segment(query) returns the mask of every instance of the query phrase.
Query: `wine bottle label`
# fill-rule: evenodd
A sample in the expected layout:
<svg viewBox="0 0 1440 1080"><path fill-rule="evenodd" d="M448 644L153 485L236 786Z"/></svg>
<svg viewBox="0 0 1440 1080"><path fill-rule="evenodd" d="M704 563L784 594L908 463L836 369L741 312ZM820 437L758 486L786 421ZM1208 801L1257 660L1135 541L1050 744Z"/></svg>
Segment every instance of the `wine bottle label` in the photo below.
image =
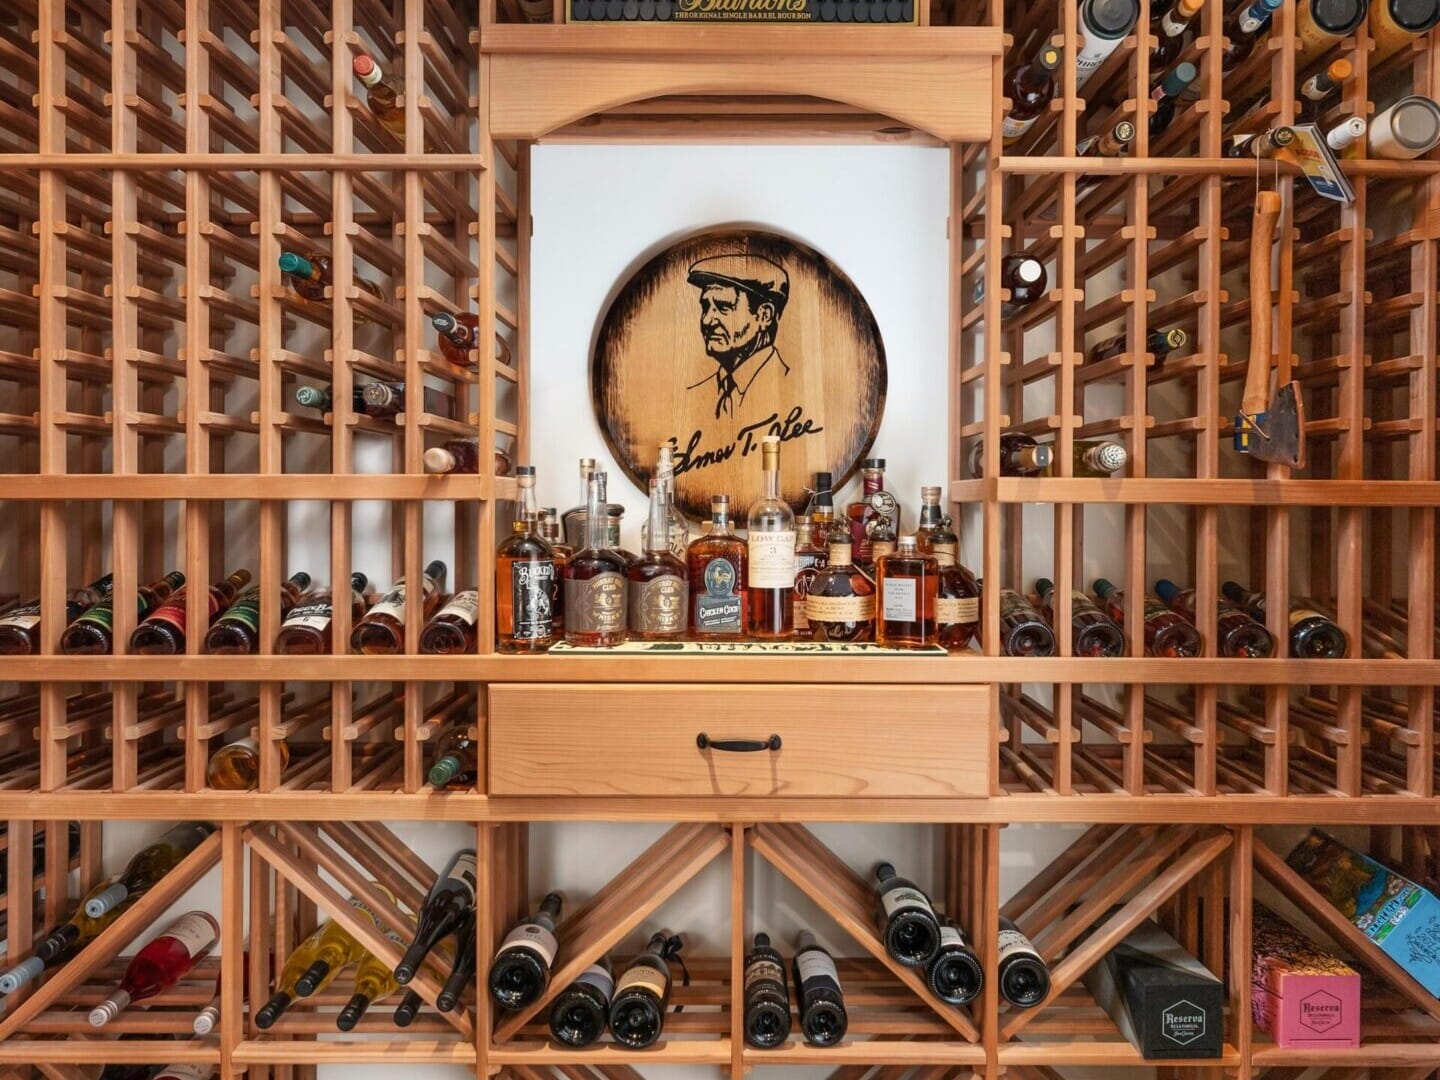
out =
<svg viewBox="0 0 1440 1080"><path fill-rule="evenodd" d="M1163 15L1160 24L1162 32L1168 37L1175 37L1184 33L1190 20L1177 17L1176 11L1172 8Z"/></svg>
<svg viewBox="0 0 1440 1080"><path fill-rule="evenodd" d="M469 850L458 855L448 871L447 877L449 881L461 884L469 893L473 900L477 881L477 864L475 854Z"/></svg>
<svg viewBox="0 0 1440 1080"><path fill-rule="evenodd" d="M589 966L576 978L576 983L584 983L597 989L607 1002L612 998L614 990L614 978L604 965L596 963Z"/></svg>
<svg viewBox="0 0 1440 1080"><path fill-rule="evenodd" d="M765 982L772 982L785 986L785 973L782 965L771 958L765 957L753 960L746 966L744 976L744 990L747 995L756 983Z"/></svg>
<svg viewBox="0 0 1440 1080"><path fill-rule="evenodd" d="M1040 959L1039 955L1025 935L1017 930L1001 929L998 936L998 955L999 963L1003 965L1014 957L1028 956Z"/></svg>
<svg viewBox="0 0 1440 1080"><path fill-rule="evenodd" d="M283 622L281 627L303 627L322 631L329 626L332 620L332 603L328 600L316 601L294 606Z"/></svg>
<svg viewBox="0 0 1440 1080"><path fill-rule="evenodd" d="M942 948L948 944L953 944L959 946L963 946L963 938L959 931L955 926L945 925L940 928L940 943Z"/></svg>
<svg viewBox="0 0 1440 1080"><path fill-rule="evenodd" d="M398 583L369 609L369 615L386 615L403 622L405 614L407 589L403 580Z"/></svg>
<svg viewBox="0 0 1440 1080"><path fill-rule="evenodd" d="M888 920L898 912L909 910L922 910L933 915L933 910L926 896L916 888L902 887L889 890L880 897L882 908Z"/></svg>
<svg viewBox="0 0 1440 1080"><path fill-rule="evenodd" d="M1004 139L1009 140L1018 139L1028 131L1039 120L1039 115L1021 119L1017 119L1007 114L1004 118L1002 124L1002 135Z"/></svg>
<svg viewBox="0 0 1440 1080"><path fill-rule="evenodd" d="M648 633L684 633L688 603L688 585L683 577L668 574L645 582L630 581L628 588L629 618L632 630Z"/></svg>
<svg viewBox="0 0 1440 1080"><path fill-rule="evenodd" d="M942 598L936 599L936 622L943 625L964 624L972 624L979 621L980 601L978 597Z"/></svg>
<svg viewBox="0 0 1440 1080"><path fill-rule="evenodd" d="M775 532L752 532L748 538L749 584L752 588L779 589L790 589L794 586L796 534L794 530Z"/></svg>
<svg viewBox="0 0 1440 1080"><path fill-rule="evenodd" d="M260 586L253 586L246 589L224 613L224 618L228 621L237 621L257 633L259 629Z"/></svg>
<svg viewBox="0 0 1440 1080"><path fill-rule="evenodd" d="M1316 618L1326 619L1320 612L1311 609L1302 607L1297 607L1292 609L1289 615L1289 626L1293 629L1298 623L1307 619Z"/></svg>
<svg viewBox="0 0 1440 1080"><path fill-rule="evenodd" d="M15 627L23 629L31 629L40 623L40 603L37 601L32 603L23 604L11 610L7 615L0 619L0 627Z"/></svg>
<svg viewBox="0 0 1440 1080"><path fill-rule="evenodd" d="M156 1080L210 1080L215 1074L218 1067L214 1064L180 1064L165 1067Z"/></svg>
<svg viewBox="0 0 1440 1080"><path fill-rule="evenodd" d="M700 584L704 590L695 592L695 624L698 631L709 633L740 633L742 619L742 602L737 590L740 585L738 568L730 559L716 556L706 563Z"/></svg>
<svg viewBox="0 0 1440 1080"><path fill-rule="evenodd" d="M556 567L551 559L513 562L511 569L513 628L514 638L529 640L548 638L553 633L553 611L552 596ZM472 606L468 621L473 625L478 615L478 593L471 591L456 596L452 604L462 596L469 596Z"/></svg>
<svg viewBox="0 0 1440 1080"><path fill-rule="evenodd" d="M1104 63L1120 44L1123 38L1105 38L1090 34L1085 37L1075 57L1076 73L1076 89L1082 88L1089 79Z"/></svg>
<svg viewBox="0 0 1440 1080"><path fill-rule="evenodd" d="M553 934L542 925L533 922L521 924L508 933L497 950L497 955L511 949L524 948L539 953L547 969L552 965L558 950L558 944Z"/></svg>
<svg viewBox="0 0 1440 1080"><path fill-rule="evenodd" d="M626 621L626 581L622 574L611 571L583 580L568 578L565 583L566 630L590 633L617 633L624 630Z"/></svg>
<svg viewBox="0 0 1440 1080"><path fill-rule="evenodd" d="M459 619L469 625L474 625L478 618L479 605L478 598L478 590L467 590L455 594L436 616L448 616Z"/></svg>
<svg viewBox="0 0 1440 1080"><path fill-rule="evenodd" d="M863 596L835 597L811 595L806 600L807 616L811 622L822 623L844 623L873 621L875 616L875 601L873 595Z"/></svg>
<svg viewBox="0 0 1440 1080"><path fill-rule="evenodd" d="M211 949L218 939L218 933L215 923L207 916L199 912L192 912L179 919L166 930L163 935L180 943L192 959L200 957Z"/></svg>
<svg viewBox="0 0 1440 1080"><path fill-rule="evenodd" d="M841 991L836 965L828 953L821 949L813 948L797 955L796 961L802 992L807 993L818 987L827 987L837 992Z"/></svg>
<svg viewBox="0 0 1440 1080"><path fill-rule="evenodd" d="M617 996L625 991L636 988L648 989L658 997L663 999L669 982L668 973L663 973L654 967L644 964L638 964L630 967L621 977L615 987L615 992Z"/></svg>
<svg viewBox="0 0 1440 1080"><path fill-rule="evenodd" d="M918 592L916 579L910 578L891 578L883 581L883 593L881 603L882 618L887 621L915 622L918 618L917 607Z"/></svg>

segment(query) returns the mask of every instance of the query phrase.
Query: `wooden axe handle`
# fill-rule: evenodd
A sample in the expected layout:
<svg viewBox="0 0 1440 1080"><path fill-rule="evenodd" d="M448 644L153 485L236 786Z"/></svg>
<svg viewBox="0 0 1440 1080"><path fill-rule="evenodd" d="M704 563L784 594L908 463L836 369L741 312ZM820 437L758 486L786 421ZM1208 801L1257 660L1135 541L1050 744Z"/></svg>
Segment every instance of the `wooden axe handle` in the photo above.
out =
<svg viewBox="0 0 1440 1080"><path fill-rule="evenodd" d="M1271 254L1281 210L1281 198L1278 192L1266 190L1258 192L1252 224L1250 256L1250 312L1251 330L1249 359L1241 406L1243 414L1254 415L1266 411L1269 402L1270 364L1272 332Z"/></svg>

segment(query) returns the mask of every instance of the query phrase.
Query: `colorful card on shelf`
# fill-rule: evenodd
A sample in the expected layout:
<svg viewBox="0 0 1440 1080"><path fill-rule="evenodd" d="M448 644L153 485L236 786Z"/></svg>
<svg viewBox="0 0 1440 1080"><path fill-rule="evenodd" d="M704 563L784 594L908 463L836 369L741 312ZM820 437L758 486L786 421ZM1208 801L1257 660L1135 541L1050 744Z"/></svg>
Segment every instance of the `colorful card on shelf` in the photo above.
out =
<svg viewBox="0 0 1440 1080"><path fill-rule="evenodd" d="M1257 1028L1268 1033L1281 1048L1347 1048L1360 1046L1361 974L1333 954L1326 952L1268 909L1256 906L1253 925L1252 1014Z"/></svg>
<svg viewBox="0 0 1440 1080"><path fill-rule="evenodd" d="M1295 125L1296 140L1285 150L1285 156L1297 163L1316 194L1345 205L1353 203L1355 196L1354 190L1342 170L1318 125L1308 123Z"/></svg>
<svg viewBox="0 0 1440 1080"><path fill-rule="evenodd" d="M630 641L614 647L594 648L575 646L562 642L551 647L550 654L627 654L642 653L650 655L783 655L906 656L948 656L947 650L939 646L911 649L893 649L870 643L816 642L811 641L659 642Z"/></svg>
<svg viewBox="0 0 1440 1080"><path fill-rule="evenodd" d="M1288 854L1286 862L1428 992L1440 999L1440 902L1432 893L1368 856L1353 850L1316 828Z"/></svg>
<svg viewBox="0 0 1440 1080"><path fill-rule="evenodd" d="M889 24L916 24L917 10L914 0L566 0L567 22L606 22L777 23Z"/></svg>

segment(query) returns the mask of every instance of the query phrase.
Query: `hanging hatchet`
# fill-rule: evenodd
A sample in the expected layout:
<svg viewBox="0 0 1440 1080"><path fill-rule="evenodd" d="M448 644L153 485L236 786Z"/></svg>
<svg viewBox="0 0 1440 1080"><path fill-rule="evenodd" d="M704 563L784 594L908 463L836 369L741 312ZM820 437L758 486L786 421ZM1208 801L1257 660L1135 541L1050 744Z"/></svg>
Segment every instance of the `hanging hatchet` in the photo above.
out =
<svg viewBox="0 0 1440 1080"><path fill-rule="evenodd" d="M1305 460L1304 417L1298 382L1292 381L1277 387L1273 397L1269 397L1272 335L1271 254L1281 210L1281 197L1277 191L1258 192L1252 225L1250 257L1250 352L1240 411L1234 419L1234 448L1263 461L1302 468Z"/></svg>

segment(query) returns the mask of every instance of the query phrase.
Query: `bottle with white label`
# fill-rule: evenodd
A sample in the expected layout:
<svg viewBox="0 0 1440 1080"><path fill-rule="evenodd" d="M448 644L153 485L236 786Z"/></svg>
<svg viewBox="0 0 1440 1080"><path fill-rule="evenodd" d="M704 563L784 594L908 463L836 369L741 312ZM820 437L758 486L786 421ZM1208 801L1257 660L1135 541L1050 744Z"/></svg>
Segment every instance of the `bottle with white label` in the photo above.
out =
<svg viewBox="0 0 1440 1080"><path fill-rule="evenodd" d="M1002 916L999 921L998 956L998 978L1002 998L1015 1008L1030 1008L1038 1005L1049 995L1050 977L1048 966L1029 940L1011 920Z"/></svg>
<svg viewBox="0 0 1440 1080"><path fill-rule="evenodd" d="M475 649L479 606L478 590L470 589L455 593L425 626L420 639L420 652L426 654L452 655L470 653Z"/></svg>
<svg viewBox="0 0 1440 1080"><path fill-rule="evenodd" d="M350 644L353 651L369 655L391 655L403 652L405 645L405 623L408 604L408 584L402 577L381 599L374 604L352 630ZM446 564L440 560L434 560L426 566L422 574L420 611L422 618L428 618L438 606L447 572Z"/></svg>
<svg viewBox="0 0 1440 1080"><path fill-rule="evenodd" d="M912 881L897 875L893 865L883 861L875 869L879 924L888 954L900 964L911 967L923 967L933 960L940 948L940 925L928 896Z"/></svg>
<svg viewBox="0 0 1440 1080"><path fill-rule="evenodd" d="M489 992L493 1001L502 1008L514 1011L522 1009L537 1001L546 989L558 947L555 931L563 900L559 893L552 892L546 895L536 913L510 930L503 940L491 963L488 979Z"/></svg>
<svg viewBox="0 0 1440 1080"><path fill-rule="evenodd" d="M588 967L567 987L556 996L549 1014L549 1028L552 1036L565 1047L580 1048L593 1044L601 1038L606 1028L615 982L612 967L608 958L603 956Z"/></svg>
<svg viewBox="0 0 1440 1080"><path fill-rule="evenodd" d="M612 1037L623 1046L633 1049L642 1049L653 1045L662 1033L671 992L671 978L668 961L679 952L680 939L663 930L653 934L645 950L630 963L618 980L610 1010L610 1026Z"/></svg>
<svg viewBox="0 0 1440 1080"><path fill-rule="evenodd" d="M1139 16L1139 0L1082 0L1079 11L1081 43L1076 55L1076 90L1082 88L1135 27Z"/></svg>
<svg viewBox="0 0 1440 1080"><path fill-rule="evenodd" d="M915 535L901 536L896 552L879 558L876 573L877 607L875 639L878 644L892 648L920 649L937 645L936 604L938 592L939 567L935 558L919 553Z"/></svg>
<svg viewBox="0 0 1440 1080"><path fill-rule="evenodd" d="M397 981L403 985L408 984L426 957L444 937L460 929L475 908L477 875L475 849L463 849L455 853L429 890L418 914L416 933L395 971Z"/></svg>
<svg viewBox="0 0 1440 1080"><path fill-rule="evenodd" d="M289 655L311 655L328 654L331 650L333 611L332 591L328 585L313 587L301 596L285 616L275 642L275 653ZM356 572L350 576L350 598L353 624L363 618L366 610L366 593L369 587L369 580L366 574Z"/></svg>
<svg viewBox="0 0 1440 1080"><path fill-rule="evenodd" d="M774 640L789 638L793 632L793 602L797 537L794 512L780 496L779 437L767 436L762 441L762 464L764 480L764 496L753 503L747 519L748 533L747 630L752 638Z"/></svg>
<svg viewBox="0 0 1440 1080"><path fill-rule="evenodd" d="M984 984L983 965L963 933L946 917L940 928L940 948L927 968L927 983L934 994L941 1000L951 1005L962 1006L977 998Z"/></svg>
<svg viewBox="0 0 1440 1080"><path fill-rule="evenodd" d="M807 930L798 934L793 966L799 1001L799 1015L802 1034L808 1044L823 1047L833 1046L842 1040L847 1032L848 1021L843 992L834 960L824 948L819 946L813 933Z"/></svg>
<svg viewBox="0 0 1440 1080"><path fill-rule="evenodd" d="M772 945L768 934L758 933L754 939L754 949L745 957L744 974L744 1036L748 1045L762 1049L774 1048L784 1042L791 1030L791 1016L786 973L781 955Z"/></svg>
<svg viewBox="0 0 1440 1080"><path fill-rule="evenodd" d="M192 911L175 920L164 932L152 939L132 957L117 989L89 1013L91 1027L103 1027L131 1004L151 998L172 987L200 961L207 957L218 941L219 927L213 916L203 911Z"/></svg>

